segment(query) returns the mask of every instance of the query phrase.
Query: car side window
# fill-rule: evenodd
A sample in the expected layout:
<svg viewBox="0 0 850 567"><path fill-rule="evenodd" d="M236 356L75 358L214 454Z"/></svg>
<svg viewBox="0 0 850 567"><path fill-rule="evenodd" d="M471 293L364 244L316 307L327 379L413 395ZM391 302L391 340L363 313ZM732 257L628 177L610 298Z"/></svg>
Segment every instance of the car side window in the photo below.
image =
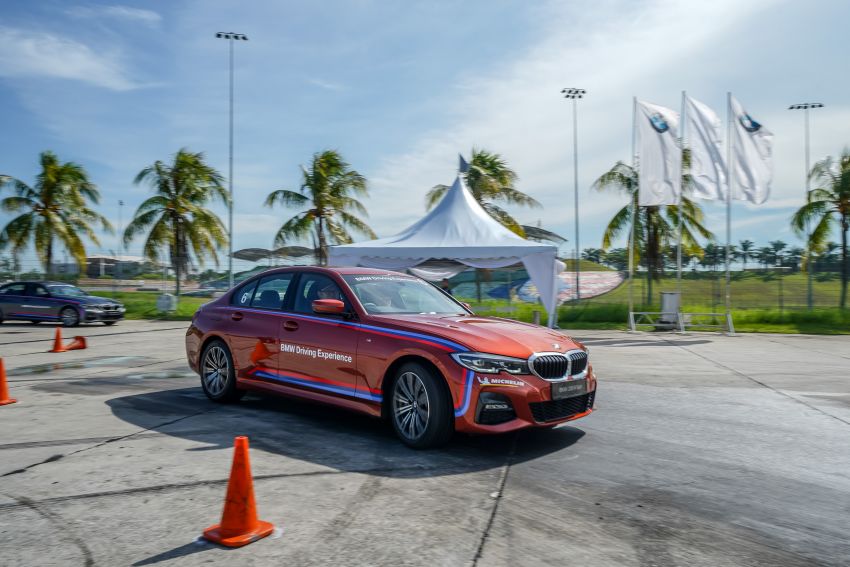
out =
<svg viewBox="0 0 850 567"><path fill-rule="evenodd" d="M303 273L300 279L294 304L293 310L298 313L313 313L312 304L314 300L321 299L335 299L343 301L348 309L349 304L338 285L329 277L323 274L309 273Z"/></svg>
<svg viewBox="0 0 850 567"><path fill-rule="evenodd" d="M256 289L250 307L266 309L281 309L284 301L287 290L293 278L294 273L285 273L267 276L261 279Z"/></svg>
<svg viewBox="0 0 850 567"><path fill-rule="evenodd" d="M2 293L6 295L24 295L25 288L25 284L11 284L6 286L2 289Z"/></svg>
<svg viewBox="0 0 850 567"><path fill-rule="evenodd" d="M29 295L36 297L47 297L49 294L44 286L39 284L34 284L30 286Z"/></svg>
<svg viewBox="0 0 850 567"><path fill-rule="evenodd" d="M247 307L250 305L257 283L256 281L253 281L236 290L232 296L230 304L238 307Z"/></svg>

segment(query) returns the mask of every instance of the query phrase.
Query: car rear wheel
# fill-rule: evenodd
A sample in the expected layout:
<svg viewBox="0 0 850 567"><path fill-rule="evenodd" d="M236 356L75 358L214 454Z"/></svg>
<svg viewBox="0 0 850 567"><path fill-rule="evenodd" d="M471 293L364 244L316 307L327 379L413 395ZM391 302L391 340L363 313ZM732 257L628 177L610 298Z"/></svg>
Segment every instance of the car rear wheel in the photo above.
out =
<svg viewBox="0 0 850 567"><path fill-rule="evenodd" d="M236 386L235 371L232 356L224 341L216 340L207 345L201 356L200 371L202 388L208 398L217 402L224 403L237 401L244 395L244 391L238 390Z"/></svg>
<svg viewBox="0 0 850 567"><path fill-rule="evenodd" d="M417 449L433 448L445 444L450 438L453 432L453 420L450 397L440 377L423 365L415 363L406 363L397 371L391 390L391 418L396 435L408 446Z"/></svg>
<svg viewBox="0 0 850 567"><path fill-rule="evenodd" d="M69 307L64 307L60 312L60 319L62 326L67 327L74 327L79 325L80 319L79 314L76 309Z"/></svg>

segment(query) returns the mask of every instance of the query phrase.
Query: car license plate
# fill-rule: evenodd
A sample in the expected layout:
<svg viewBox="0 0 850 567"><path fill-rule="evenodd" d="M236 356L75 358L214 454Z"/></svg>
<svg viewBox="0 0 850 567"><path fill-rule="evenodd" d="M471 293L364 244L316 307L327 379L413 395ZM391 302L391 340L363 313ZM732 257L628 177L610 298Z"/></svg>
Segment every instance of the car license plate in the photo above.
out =
<svg viewBox="0 0 850 567"><path fill-rule="evenodd" d="M551 386L551 396L553 400L559 400L583 395L587 393L587 380L579 380L577 381L568 381L553 383Z"/></svg>

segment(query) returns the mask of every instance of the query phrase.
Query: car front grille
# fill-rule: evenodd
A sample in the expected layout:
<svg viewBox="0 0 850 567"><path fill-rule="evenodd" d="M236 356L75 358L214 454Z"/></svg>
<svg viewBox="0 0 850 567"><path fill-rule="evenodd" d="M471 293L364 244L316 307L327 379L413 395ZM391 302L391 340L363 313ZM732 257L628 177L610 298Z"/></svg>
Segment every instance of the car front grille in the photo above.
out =
<svg viewBox="0 0 850 567"><path fill-rule="evenodd" d="M532 370L540 377L546 379L554 379L563 378L567 373L569 369L569 360L565 355L559 354L548 354L538 356L531 362Z"/></svg>
<svg viewBox="0 0 850 567"><path fill-rule="evenodd" d="M529 404L533 416L536 422L543 423L563 419L586 411L592 408L595 395L595 391L587 394L566 399L541 402L533 402Z"/></svg>
<svg viewBox="0 0 850 567"><path fill-rule="evenodd" d="M580 374L586 370L588 363L588 356L586 352L582 351L574 351L568 354L571 362L570 374L573 376Z"/></svg>
<svg viewBox="0 0 850 567"><path fill-rule="evenodd" d="M102 310L107 311L117 311L119 307L118 305L114 304L104 304L99 306Z"/></svg>

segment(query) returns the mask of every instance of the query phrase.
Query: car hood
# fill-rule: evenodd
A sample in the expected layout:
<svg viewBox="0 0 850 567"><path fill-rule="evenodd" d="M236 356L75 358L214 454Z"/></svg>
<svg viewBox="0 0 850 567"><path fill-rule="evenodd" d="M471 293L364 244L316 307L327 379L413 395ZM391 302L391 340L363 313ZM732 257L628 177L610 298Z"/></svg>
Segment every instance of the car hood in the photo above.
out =
<svg viewBox="0 0 850 567"><path fill-rule="evenodd" d="M376 324L435 336L461 344L473 351L497 354L521 358L526 358L536 352L562 352L583 347L583 345L562 332L535 325L499 318L483 317L471 315L382 315L369 318Z"/></svg>

